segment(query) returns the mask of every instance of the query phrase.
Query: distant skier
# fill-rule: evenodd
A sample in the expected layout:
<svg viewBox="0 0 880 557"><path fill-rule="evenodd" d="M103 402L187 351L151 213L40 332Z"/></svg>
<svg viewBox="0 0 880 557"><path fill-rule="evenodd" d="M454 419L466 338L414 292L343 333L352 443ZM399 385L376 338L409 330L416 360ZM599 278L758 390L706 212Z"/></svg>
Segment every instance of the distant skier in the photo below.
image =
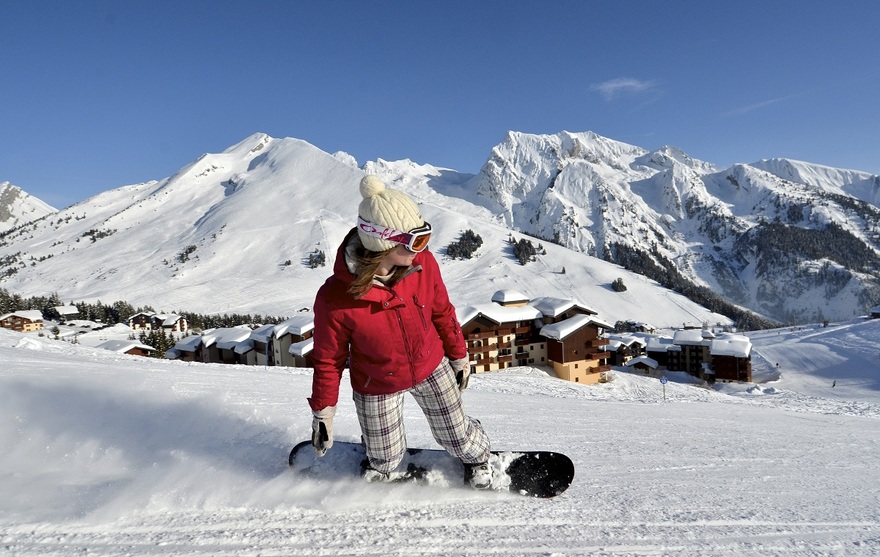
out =
<svg viewBox="0 0 880 557"><path fill-rule="evenodd" d="M834 380L832 384L832 388L834 388L836 385L836 380Z"/></svg>
<svg viewBox="0 0 880 557"><path fill-rule="evenodd" d="M388 481L407 450L402 407L405 393L411 394L423 410L437 443L464 463L464 482L477 490L491 488L490 442L479 421L464 414L461 393L467 386L470 368L466 342L441 276L438 263L427 248L432 228L422 217L416 203L405 194L387 187L377 176L365 176L360 183L361 200L356 227L347 234L338 250L333 273L316 296L313 358L314 366L312 395L308 400L314 415L312 445L320 457L333 445L333 424L343 369L348 366L355 404L367 458L362 473L367 481Z"/></svg>

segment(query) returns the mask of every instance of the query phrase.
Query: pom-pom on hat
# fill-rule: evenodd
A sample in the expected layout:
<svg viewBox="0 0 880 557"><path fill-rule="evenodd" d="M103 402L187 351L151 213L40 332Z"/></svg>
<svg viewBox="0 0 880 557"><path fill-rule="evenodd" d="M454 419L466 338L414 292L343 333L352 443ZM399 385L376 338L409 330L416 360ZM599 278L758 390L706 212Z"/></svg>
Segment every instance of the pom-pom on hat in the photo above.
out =
<svg viewBox="0 0 880 557"><path fill-rule="evenodd" d="M373 224L395 229L401 232L406 232L424 225L424 221L416 204L408 195L387 187L379 177L374 175L367 175L360 181L360 192L363 198L359 206L358 213L361 218ZM366 249L376 252L381 252L395 247L398 243L368 235L358 229L359 238Z"/></svg>

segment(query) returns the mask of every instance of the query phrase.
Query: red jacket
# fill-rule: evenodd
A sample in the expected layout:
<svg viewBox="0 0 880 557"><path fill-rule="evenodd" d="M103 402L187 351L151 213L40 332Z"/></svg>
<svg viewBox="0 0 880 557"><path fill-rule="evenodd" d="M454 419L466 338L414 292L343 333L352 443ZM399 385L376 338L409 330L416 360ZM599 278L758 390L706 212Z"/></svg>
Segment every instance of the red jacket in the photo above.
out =
<svg viewBox="0 0 880 557"><path fill-rule="evenodd" d="M311 407L315 411L337 404L342 373L348 361L352 389L363 394L389 394L412 388L430 375L445 355L452 359L460 359L467 355L466 343L434 256L427 249L415 256L412 271L391 288L374 284L364 297L357 301L347 290L354 278L345 261L345 247L357 230L352 229L338 250L333 274L318 291L314 306L315 320L312 357L314 368L312 396L308 399Z"/></svg>

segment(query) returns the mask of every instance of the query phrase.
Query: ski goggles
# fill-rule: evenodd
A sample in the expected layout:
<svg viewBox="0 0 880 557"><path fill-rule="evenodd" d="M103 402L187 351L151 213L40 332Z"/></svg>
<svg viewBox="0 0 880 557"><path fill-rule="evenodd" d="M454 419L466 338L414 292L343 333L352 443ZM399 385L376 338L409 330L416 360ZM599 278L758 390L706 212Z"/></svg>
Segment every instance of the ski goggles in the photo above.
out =
<svg viewBox="0 0 880 557"><path fill-rule="evenodd" d="M407 232L403 232L384 226L371 223L358 216L358 230L370 236L400 244L406 247L410 252L417 253L423 251L427 248L432 232L432 227L426 220L422 226L413 229Z"/></svg>

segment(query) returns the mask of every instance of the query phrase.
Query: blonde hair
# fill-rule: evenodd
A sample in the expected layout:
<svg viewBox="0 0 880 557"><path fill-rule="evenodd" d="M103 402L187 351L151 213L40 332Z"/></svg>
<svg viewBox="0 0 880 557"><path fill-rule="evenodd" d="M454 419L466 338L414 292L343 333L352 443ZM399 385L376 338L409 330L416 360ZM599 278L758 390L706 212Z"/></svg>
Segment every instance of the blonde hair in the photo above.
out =
<svg viewBox="0 0 880 557"><path fill-rule="evenodd" d="M355 250L357 274L348 289L355 299L361 299L371 289L378 268L382 261L396 246L389 249L378 252L373 251L360 247ZM388 285L393 287L409 270L405 267L396 266L393 270Z"/></svg>

